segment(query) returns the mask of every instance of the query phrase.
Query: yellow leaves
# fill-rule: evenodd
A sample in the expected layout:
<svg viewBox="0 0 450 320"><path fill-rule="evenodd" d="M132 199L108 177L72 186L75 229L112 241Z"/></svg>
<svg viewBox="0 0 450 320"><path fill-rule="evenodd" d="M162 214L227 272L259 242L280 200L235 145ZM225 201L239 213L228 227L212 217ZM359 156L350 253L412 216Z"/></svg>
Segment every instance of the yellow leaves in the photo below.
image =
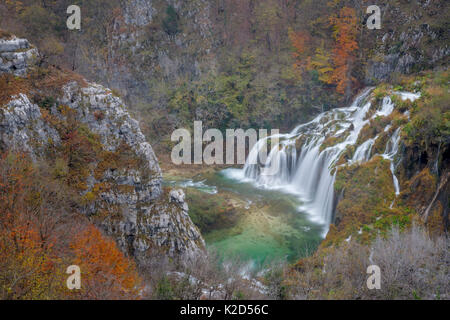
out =
<svg viewBox="0 0 450 320"><path fill-rule="evenodd" d="M6 153L0 156L0 299L59 299L63 298L92 299L102 299L137 298L140 287L140 280L134 265L117 247L113 240L105 236L94 226L81 216L77 217L68 213L69 209L61 197L66 197L66 193L58 194L59 190L64 185L56 183L52 169L44 174L41 167L33 167L31 160L23 154ZM69 291L65 285L67 277L65 273L66 267L73 264L80 265L82 272L82 290L77 292ZM84 197L91 201L109 186L105 183L97 183ZM79 189L88 188L84 182L80 182ZM41 181L43 175L49 176L49 180ZM75 237L69 230L75 233L81 229Z"/></svg>
<svg viewBox="0 0 450 320"><path fill-rule="evenodd" d="M324 48L317 48L316 53L309 61L308 66L308 70L316 70L319 75L319 80L327 84L332 84L332 75L333 69L331 63L331 59L330 54L325 52Z"/></svg>
<svg viewBox="0 0 450 320"><path fill-rule="evenodd" d="M24 220L16 213L13 218L8 221L11 223L3 224L0 234L0 296L4 299L36 299L57 298L56 293L61 274L57 267L61 260L55 255L52 243L43 242L35 226L29 221Z"/></svg>
<svg viewBox="0 0 450 320"><path fill-rule="evenodd" d="M84 195L83 200L88 203L95 201L93 200L96 200L96 195L92 192L88 192Z"/></svg>

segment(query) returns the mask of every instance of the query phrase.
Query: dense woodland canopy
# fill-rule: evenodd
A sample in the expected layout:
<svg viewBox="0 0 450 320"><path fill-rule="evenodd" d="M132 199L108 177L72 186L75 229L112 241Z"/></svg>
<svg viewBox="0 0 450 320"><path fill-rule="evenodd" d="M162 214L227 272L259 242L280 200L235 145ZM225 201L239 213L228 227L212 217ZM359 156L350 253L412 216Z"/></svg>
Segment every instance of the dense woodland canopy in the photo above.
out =
<svg viewBox="0 0 450 320"><path fill-rule="evenodd" d="M161 0L150 1L152 12L143 18L144 12L133 13L133 6L126 1L40 1L36 0L8 1L1 1L1 26L21 36L27 37L40 48L49 63L57 63L118 90L141 119L144 130L157 148L167 148L167 134L177 127L192 125L192 120L203 120L207 127L256 127L289 129L319 112L344 105L363 87L386 79L386 75L378 75L370 65L390 55L411 56L412 62L402 70L395 70L387 76L392 80L400 73L409 73L445 64L447 58L436 57L436 49L445 42L445 33L448 28L448 4L439 1L425 6L421 1L378 1L382 14L382 30L369 30L365 24L369 14L364 10L373 3L369 1L339 0L300 1L286 0L229 0L168 2ZM66 9L69 4L77 4L82 8L83 24L81 32L69 32L65 29ZM417 43L412 35L401 38L402 33L418 34L426 32Z"/></svg>

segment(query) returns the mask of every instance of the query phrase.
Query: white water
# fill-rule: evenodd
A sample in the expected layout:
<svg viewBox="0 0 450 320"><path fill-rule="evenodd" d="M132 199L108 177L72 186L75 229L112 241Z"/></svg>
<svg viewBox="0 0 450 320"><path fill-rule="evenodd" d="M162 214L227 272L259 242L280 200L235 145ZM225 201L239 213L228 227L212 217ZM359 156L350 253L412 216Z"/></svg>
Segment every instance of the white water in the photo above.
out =
<svg viewBox="0 0 450 320"><path fill-rule="evenodd" d="M370 159L372 148L377 138L376 136L375 138L369 139L360 145L356 150L351 161L356 162L366 161Z"/></svg>
<svg viewBox="0 0 450 320"><path fill-rule="evenodd" d="M228 172L228 176L237 180L253 182L256 186L271 189L280 189L298 195L304 204L299 210L309 213L312 219L327 226L332 222L335 198L334 191L334 184L336 173L339 168L337 162L341 157L348 147L354 146L356 150L351 158L345 164L359 163L370 160L372 156L372 148L378 136L369 139L356 146L361 129L375 117L387 117L394 111L394 105L389 96L384 98L379 109L374 111L369 96L373 89L369 88L359 95L349 107L336 109L322 113L310 122L297 126L291 133L268 137L258 141L250 152L243 170L232 170ZM395 192L398 196L400 191L398 179L395 175L395 163L394 159L399 147L401 128L397 128L387 143L383 157L390 160ZM415 99L421 95L400 92L401 98ZM266 161L260 156L267 153L265 149L268 139L271 143L271 149ZM267 167L271 168L274 174L267 174ZM389 124L384 131L388 132L393 124ZM335 140L330 143L323 144L330 138Z"/></svg>
<svg viewBox="0 0 450 320"><path fill-rule="evenodd" d="M199 181L187 180L185 181L167 181L167 183L171 185L175 185L182 188L194 188L206 193L211 194L217 194L218 192L217 187L205 184L205 180Z"/></svg>
<svg viewBox="0 0 450 320"><path fill-rule="evenodd" d="M390 160L390 169L393 177L393 181L395 193L397 195L401 194L400 193L400 189L398 180L395 174L395 160L394 158L398 151L400 140L400 132L401 128L398 128L391 137L388 142L384 153L382 156L386 159Z"/></svg>

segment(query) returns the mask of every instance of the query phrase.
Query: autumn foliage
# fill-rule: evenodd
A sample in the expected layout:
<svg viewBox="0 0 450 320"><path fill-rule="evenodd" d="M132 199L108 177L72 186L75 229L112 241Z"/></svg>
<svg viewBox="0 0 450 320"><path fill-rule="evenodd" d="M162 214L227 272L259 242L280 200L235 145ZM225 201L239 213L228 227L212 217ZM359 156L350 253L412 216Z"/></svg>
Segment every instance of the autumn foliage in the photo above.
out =
<svg viewBox="0 0 450 320"><path fill-rule="evenodd" d="M293 66L296 71L301 73L305 70L306 64L306 60L305 58L309 43L310 39L309 35L305 32L300 31L296 32L290 28L288 31L289 38L292 46L294 50L293 51L292 56L294 57L295 61Z"/></svg>
<svg viewBox="0 0 450 320"><path fill-rule="evenodd" d="M356 13L353 8L344 7L340 11L338 16L334 16L330 18L330 22L333 26L333 35L336 41L336 45L333 51L333 59L334 69L331 78L336 87L336 91L339 93L344 94L354 80L350 75L351 69L351 65L354 59L353 55L354 51L358 49L358 45L356 41L357 23Z"/></svg>
<svg viewBox="0 0 450 320"><path fill-rule="evenodd" d="M0 299L126 299L137 298L140 282L134 264L120 252L113 240L104 235L81 214L75 209L77 198L65 183L52 178L51 170L42 163L33 163L27 154L7 152L0 155ZM74 264L79 265L81 269L81 290L68 290L66 284L67 277L66 268Z"/></svg>
<svg viewBox="0 0 450 320"><path fill-rule="evenodd" d="M292 55L294 59L294 69L300 77L306 72L316 71L317 75L317 79L324 84L334 86L337 93L348 96L348 92L355 80L351 75L352 65L355 59L354 54L358 48L358 44L356 40L357 30L357 22L356 13L353 8L343 7L337 14L333 15L329 18L329 25L333 30L334 46L329 49L324 47L324 43L318 44L314 44L310 35L304 31L295 31L289 29L288 34L293 51Z"/></svg>
<svg viewBox="0 0 450 320"><path fill-rule="evenodd" d="M0 290L0 297L4 299L42 299L55 298L57 294L58 281L62 279L57 267L59 260L55 252L54 244L40 223L40 219L35 214L39 212L35 207L37 195L31 193L33 183L32 176L34 171L27 157L23 154L14 155L4 154L0 160Z"/></svg>
<svg viewBox="0 0 450 320"><path fill-rule="evenodd" d="M118 249L114 241L106 237L95 227L90 224L81 234L77 235L71 244L71 248L74 252L75 256L73 263L81 267L83 285L81 294L86 298L91 299L103 299L134 298L138 295L139 287L139 279L134 266Z"/></svg>

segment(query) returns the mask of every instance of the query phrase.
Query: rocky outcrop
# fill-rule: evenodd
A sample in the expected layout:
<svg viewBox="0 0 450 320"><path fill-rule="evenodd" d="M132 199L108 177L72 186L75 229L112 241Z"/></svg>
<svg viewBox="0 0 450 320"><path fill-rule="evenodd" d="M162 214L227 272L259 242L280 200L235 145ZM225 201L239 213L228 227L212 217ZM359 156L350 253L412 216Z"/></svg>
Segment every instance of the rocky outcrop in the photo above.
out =
<svg viewBox="0 0 450 320"><path fill-rule="evenodd" d="M12 73L17 76L26 76L28 66L34 62L38 56L38 53L37 49L31 47L27 39L21 39L14 37L9 38L11 39L0 39L0 73Z"/></svg>
<svg viewBox="0 0 450 320"><path fill-rule="evenodd" d="M90 84L84 88L79 86L75 81L67 85L63 88L64 94L60 100L60 104L65 105L76 111L78 120L87 125L90 130L99 135L102 144L107 151L116 151L123 142L132 149L138 158L143 159L144 167L134 168L126 172L119 172L115 171L105 173L109 179L115 181L115 183L131 185L137 187L137 197L139 201L150 201L159 197L161 193L161 185L162 177L158 162L152 148L145 138L140 129L137 121L131 118L121 99L113 95L109 89L97 84ZM56 105L52 111L56 113ZM143 179L144 175L147 179Z"/></svg>
<svg viewBox="0 0 450 320"><path fill-rule="evenodd" d="M380 31L369 33L369 40L377 44L373 49L373 54L368 61L365 70L367 84L374 84L381 80L389 79L393 73L402 74L410 74L416 71L430 69L448 63L448 58L450 54L450 49L448 45L448 36L446 31L445 24L431 23L424 17L428 16L438 20L443 18L436 17L437 12L446 10L444 2L436 1L418 1L413 5L416 6L414 14L408 8L409 4L395 4L388 2L381 6L383 14L382 21L382 27Z"/></svg>
<svg viewBox="0 0 450 320"><path fill-rule="evenodd" d="M150 250L157 248L164 251L173 258L193 256L204 251L204 242L198 230L192 222L188 214L188 206L185 202L183 192L179 190L166 191L162 190L162 176L158 161L150 145L146 140L140 129L138 122L132 118L122 100L105 87L94 83L79 83L72 80L63 86L61 96L55 97L55 103L44 109L32 102L26 93L21 93L12 97L6 105L0 106L0 146L1 150L12 149L29 152L34 159L42 158L48 148L58 148L63 144L64 134L55 122L68 121L69 113L88 135L97 142L101 150L97 153L99 158L89 163L88 173L81 196L87 200L80 204L80 210L115 239L122 250L135 258L140 264L145 264ZM107 164L107 159L114 156L128 158L125 165ZM24 47L28 42L18 41L12 43L9 48ZM22 70L22 75L26 74L26 65ZM19 69L7 71L13 73Z"/></svg>
<svg viewBox="0 0 450 320"><path fill-rule="evenodd" d="M184 259L189 259L199 254L201 254L205 244L196 226L194 226L188 214L188 206L184 199L184 194L182 190L172 190L169 195L165 194L155 201L142 203L136 211L128 211L125 220L121 220L118 224L110 223L106 223L104 226L110 233L119 232L119 245L123 248L128 248L141 265L146 265L148 261L148 254L154 247L161 248L166 248L169 256L173 257L177 257L181 254ZM173 192L181 197L177 201L173 201ZM118 227L115 232L114 227Z"/></svg>
<svg viewBox="0 0 450 320"><path fill-rule="evenodd" d="M12 99L8 104L0 107L0 143L1 149L16 149L28 152L34 157L44 151L42 146L51 139L58 144L61 141L57 131L51 127L42 119L42 115L39 107L31 102L26 94L20 94Z"/></svg>
<svg viewBox="0 0 450 320"><path fill-rule="evenodd" d="M124 22L129 25L144 26L152 22L153 17L156 13L156 9L152 5L153 0L136 0L134 1L127 1L123 4L124 10Z"/></svg>
<svg viewBox="0 0 450 320"><path fill-rule="evenodd" d="M111 35L108 39L107 48L109 55L108 62L101 59L87 59L82 55L77 56L77 71L93 79L97 79L111 87L118 89L125 98L127 102L133 105L150 105L157 108L168 103L160 100L160 96L147 94L152 90L156 83L161 83L161 78L167 79L171 82L180 77L198 77L201 73L215 67L215 58L212 52L214 46L213 25L210 16L211 2L203 0L193 2L174 0L167 3L150 0L139 0L137 1L120 1L120 14L115 17L112 27ZM161 28L155 27L159 20L166 18L166 12L167 4L173 5L184 28L175 34L169 35Z"/></svg>

